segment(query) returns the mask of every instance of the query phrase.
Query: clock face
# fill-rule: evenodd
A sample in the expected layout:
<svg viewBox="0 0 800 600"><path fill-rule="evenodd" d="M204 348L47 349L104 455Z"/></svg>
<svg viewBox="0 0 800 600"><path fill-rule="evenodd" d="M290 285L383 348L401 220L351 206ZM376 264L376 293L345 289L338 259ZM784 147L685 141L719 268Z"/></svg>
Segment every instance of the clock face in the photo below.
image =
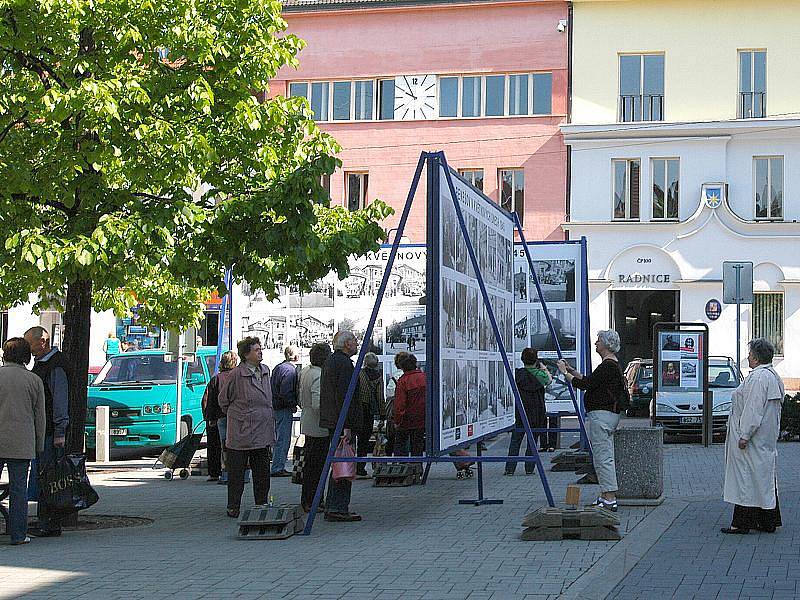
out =
<svg viewBox="0 0 800 600"><path fill-rule="evenodd" d="M438 103L436 75L404 75L395 77L395 119L404 120L430 119L438 116Z"/></svg>

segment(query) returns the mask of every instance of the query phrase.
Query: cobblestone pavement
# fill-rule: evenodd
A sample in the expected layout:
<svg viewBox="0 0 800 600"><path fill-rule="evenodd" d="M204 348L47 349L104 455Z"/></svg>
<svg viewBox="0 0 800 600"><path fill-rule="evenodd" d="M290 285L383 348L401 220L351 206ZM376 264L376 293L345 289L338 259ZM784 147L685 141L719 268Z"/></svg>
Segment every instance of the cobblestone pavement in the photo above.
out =
<svg viewBox="0 0 800 600"><path fill-rule="evenodd" d="M782 592L794 593L795 587L768 587L767 581L790 582L789 560L796 560L799 549L792 549L797 510L787 490L800 489L800 473L780 480L786 526L775 537L753 536L737 542L715 534L730 512L720 501L722 449L685 445L666 448L667 502L656 508L620 508L624 537L621 542L524 542L519 539L523 515L546 504L538 477L503 477L501 463L486 465L486 496L504 499L502 506L458 506L457 499L475 497L475 479L458 481L450 464L434 465L427 487L373 488L369 481L355 481L352 508L365 516L362 523L327 523L318 518L311 536L271 542L237 541L235 523L224 514L226 488L205 482L204 476L166 482L160 472L144 469L93 474L93 482L103 498L90 512L152 517L156 521L150 526L70 533L56 539L37 539L25 547L0 546L0 598L169 598L460 599L646 597L679 593L686 597L713 589L723 599L722 590L752 591L754 582L737 572L746 568L759 573L760 597L786 597ZM272 486L275 502L297 502L300 487L280 478ZM578 479L574 474L547 472L556 499L563 499L566 485ZM800 444L781 445L781 464L798 464ZM508 436L500 436L489 451L501 454L507 446ZM590 500L597 487L584 486L582 500ZM244 502L253 500L248 488Z"/></svg>

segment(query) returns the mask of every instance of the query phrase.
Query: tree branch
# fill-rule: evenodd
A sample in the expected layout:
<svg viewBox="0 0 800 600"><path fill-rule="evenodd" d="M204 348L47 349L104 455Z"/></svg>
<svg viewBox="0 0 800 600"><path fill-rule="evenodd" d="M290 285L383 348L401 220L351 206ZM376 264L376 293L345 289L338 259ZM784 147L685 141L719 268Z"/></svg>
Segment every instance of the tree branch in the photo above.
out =
<svg viewBox="0 0 800 600"><path fill-rule="evenodd" d="M9 132L13 129L18 125L24 123L26 118L29 113L26 109L23 114L18 118L14 120L5 127L0 133L0 143L2 143Z"/></svg>

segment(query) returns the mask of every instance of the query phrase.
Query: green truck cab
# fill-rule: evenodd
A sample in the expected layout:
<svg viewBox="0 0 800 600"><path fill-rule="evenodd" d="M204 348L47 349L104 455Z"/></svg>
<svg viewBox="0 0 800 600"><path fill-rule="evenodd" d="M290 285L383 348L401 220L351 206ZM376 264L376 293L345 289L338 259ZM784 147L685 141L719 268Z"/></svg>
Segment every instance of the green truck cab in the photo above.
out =
<svg viewBox="0 0 800 600"><path fill-rule="evenodd" d="M164 349L123 353L110 357L88 388L88 404L86 430L86 452L93 454L95 447L95 419L97 406L110 406L111 450L159 449L176 443L176 416L177 406L176 387L177 361L168 361ZM181 438L203 421L201 402L208 382L215 369L216 347L200 347L191 361L184 361L182 381L181 416Z"/></svg>

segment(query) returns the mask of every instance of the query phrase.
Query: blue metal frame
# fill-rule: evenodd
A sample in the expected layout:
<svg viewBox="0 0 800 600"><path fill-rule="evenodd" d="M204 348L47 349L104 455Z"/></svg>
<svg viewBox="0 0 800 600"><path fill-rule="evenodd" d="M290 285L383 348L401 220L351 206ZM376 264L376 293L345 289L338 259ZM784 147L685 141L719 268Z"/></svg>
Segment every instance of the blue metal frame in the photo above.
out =
<svg viewBox="0 0 800 600"><path fill-rule="evenodd" d="M557 336L555 332L544 295L533 262L528 245L525 239L521 224L518 216L515 212L513 215L520 237L528 263L531 276L534 282L553 342L554 342L559 360L563 360L563 353ZM581 435L582 447L584 439L588 445L588 437L586 434L584 417L573 386L567 378L566 382L579 424ZM588 332L584 332L584 341L587 337ZM582 277L581 285L583 286L584 277Z"/></svg>
<svg viewBox="0 0 800 600"><path fill-rule="evenodd" d="M383 297L400 244L424 165L428 164L431 170L436 166L435 174L438 181L438 165L443 167L461 230L467 245L467 250L474 269L507 375L511 384L517 408L520 412L528 440L534 450L534 456L514 457L515 462L536 462L549 507L555 505L553 498L525 411L491 306L453 185L450 169L442 152L422 152L420 156L406 201L368 325L364 337L365 341L371 339ZM356 385L369 344L362 344L334 431L303 534L310 535L317 514L332 462L416 463L451 462L474 462L478 464L478 474L479 498L468 502L477 506L482 504L501 503L503 500L488 500L483 497L482 462L508 462L509 456L482 456L479 447L478 456L449 456L438 453L420 457L366 457L334 458L334 453L343 432L345 419L355 391ZM428 398L429 405L438 406L431 395L432 391L438 396L438 387L430 375L435 362L427 357ZM428 271L426 296L430 307L431 289L439 286L430 284L435 281ZM514 428L510 427L464 442L468 444L477 443L484 438ZM438 260L438 234L435 239L437 252L428 252L427 261ZM428 207L439 202L430 202L432 186L428 185ZM430 318L436 311L426 310L426 321L430 326ZM430 408L426 417L427 425L432 425ZM503 213L508 216L507 212L497 207ZM434 345L428 342L428 348ZM435 368L438 372L438 363Z"/></svg>

